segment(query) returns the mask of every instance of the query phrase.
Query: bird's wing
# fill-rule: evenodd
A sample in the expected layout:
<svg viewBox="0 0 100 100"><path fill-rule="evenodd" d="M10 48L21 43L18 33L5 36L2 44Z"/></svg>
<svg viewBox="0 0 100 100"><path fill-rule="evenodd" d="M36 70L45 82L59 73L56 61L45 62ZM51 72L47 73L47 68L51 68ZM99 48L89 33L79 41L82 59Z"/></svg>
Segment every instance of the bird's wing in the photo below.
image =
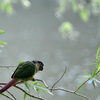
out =
<svg viewBox="0 0 100 100"><path fill-rule="evenodd" d="M19 80L17 79L23 80L27 80L32 78L35 73L36 67L32 62L28 61L27 62L23 62L19 64L17 68L13 74L12 77L13 78Z"/></svg>
<svg viewBox="0 0 100 100"><path fill-rule="evenodd" d="M25 62L21 62L16 69L12 75L11 78L14 78L16 72L20 67L24 65Z"/></svg>

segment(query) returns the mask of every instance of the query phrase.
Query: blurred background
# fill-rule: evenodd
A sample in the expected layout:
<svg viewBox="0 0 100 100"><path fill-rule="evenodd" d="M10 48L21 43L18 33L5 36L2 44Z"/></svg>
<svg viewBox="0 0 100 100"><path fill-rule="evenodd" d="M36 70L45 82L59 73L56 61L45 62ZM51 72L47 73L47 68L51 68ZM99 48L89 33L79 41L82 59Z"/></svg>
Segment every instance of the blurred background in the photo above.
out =
<svg viewBox="0 0 100 100"><path fill-rule="evenodd" d="M90 65L90 63L95 63L96 52L100 44L100 0L28 0L0 0L0 30L5 31L5 34L0 34L0 65L13 66L18 66L19 61L34 60L40 60L45 64L43 72L39 72L35 77L36 78L42 79L51 87L63 73L65 69L65 66L67 66L67 71L63 79L54 87L59 87L67 89L74 90L85 80L84 75L88 75L92 71L94 66ZM42 97L48 100L83 100L85 99L73 94L67 93L60 91L55 91L53 96L42 92L40 93ZM91 98L91 100L100 100L100 83L95 90L92 84L87 84L82 88L78 92L83 94ZM6 68L0 68L0 82L7 82L11 80L12 71ZM9 89L14 95L18 100L22 100L25 95L21 91L13 87ZM8 99L0 95L0 100L8 100ZM14 70L17 67L9 67ZM31 99L27 96L26 100Z"/></svg>

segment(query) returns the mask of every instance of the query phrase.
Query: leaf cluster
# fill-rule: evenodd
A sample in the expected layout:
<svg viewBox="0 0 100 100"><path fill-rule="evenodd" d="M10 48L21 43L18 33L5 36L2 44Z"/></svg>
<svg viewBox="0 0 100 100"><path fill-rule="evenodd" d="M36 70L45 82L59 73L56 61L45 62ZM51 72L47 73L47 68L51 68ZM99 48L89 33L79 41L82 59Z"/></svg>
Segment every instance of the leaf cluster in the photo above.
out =
<svg viewBox="0 0 100 100"><path fill-rule="evenodd" d="M96 63L93 63L91 64L96 66L97 67L93 69L95 70L89 74L91 75L84 76L88 79L89 79L88 84L91 84L91 82L93 86L96 87L98 82L99 84L100 82L96 77L98 74L99 76L100 70L100 55L99 57L100 53L100 47L99 47L96 54Z"/></svg>
<svg viewBox="0 0 100 100"><path fill-rule="evenodd" d="M0 45L6 45L8 43L1 41L0 40ZM0 34L3 34L6 33L2 30L0 30Z"/></svg>
<svg viewBox="0 0 100 100"><path fill-rule="evenodd" d="M30 82L24 82L26 88L26 92L30 93L30 89L32 89L33 88L39 97L41 97L40 92L41 89L45 94L49 94L53 95L51 91L50 93L50 90L45 87L46 86L42 84L42 85L35 81L34 82L32 81ZM25 92L24 96L24 100L26 99L27 94Z"/></svg>
<svg viewBox="0 0 100 100"><path fill-rule="evenodd" d="M18 2L18 0L1 0L0 3L1 7L0 5L2 11L4 11L9 14L13 14L14 8L13 9L13 4L19 3ZM30 5L30 1L28 0L19 0L24 7L29 7Z"/></svg>
<svg viewBox="0 0 100 100"><path fill-rule="evenodd" d="M67 7L68 8L69 7L70 8L75 12L78 12L79 15L83 21L87 21L89 19L90 15L99 15L100 11L99 13L100 9L100 0L59 0L59 5L57 13L59 13L60 16L64 15L62 14L65 13ZM70 7L69 6L70 4Z"/></svg>

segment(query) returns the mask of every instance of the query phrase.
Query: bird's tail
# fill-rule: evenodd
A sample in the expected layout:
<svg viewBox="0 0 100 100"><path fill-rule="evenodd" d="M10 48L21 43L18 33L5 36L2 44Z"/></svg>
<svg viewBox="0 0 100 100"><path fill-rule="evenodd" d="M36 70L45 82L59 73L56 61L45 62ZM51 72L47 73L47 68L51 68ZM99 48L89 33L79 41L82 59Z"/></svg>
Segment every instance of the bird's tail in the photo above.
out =
<svg viewBox="0 0 100 100"><path fill-rule="evenodd" d="M4 86L4 87L0 89L0 95L2 93L15 84L18 80L13 79L8 83Z"/></svg>

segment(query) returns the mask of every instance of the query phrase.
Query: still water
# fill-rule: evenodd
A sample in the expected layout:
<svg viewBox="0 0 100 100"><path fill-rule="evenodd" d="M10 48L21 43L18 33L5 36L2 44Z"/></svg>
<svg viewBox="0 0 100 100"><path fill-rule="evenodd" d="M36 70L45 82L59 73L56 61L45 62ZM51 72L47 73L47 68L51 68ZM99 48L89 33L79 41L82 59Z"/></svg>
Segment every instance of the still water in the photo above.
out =
<svg viewBox="0 0 100 100"><path fill-rule="evenodd" d="M88 74L92 69L94 67L89 65L89 64L95 62L95 57L98 46L99 48L100 42L100 38L99 26L98 17L91 16L89 21L87 22L82 21L78 15L71 10L67 10L62 19L58 19L55 15L55 12L58 6L56 1L50 0L52 1L47 1L43 0L42 2L37 0L37 1L33 0L31 4L31 7L27 8L22 7L19 3L14 6L15 13L11 16L7 16L4 12L0 11L0 29L1 29L7 32L6 33L2 35L0 35L0 40L1 40L8 43L3 47L5 48L0 48L1 51L0 56L0 65L17 66L19 61L33 60L33 59L37 60L41 60L44 64L44 71L42 72L37 73L36 78L44 79L46 83L50 86L52 86L55 81L63 74L65 67L66 65L67 67L67 71L64 77L63 78L55 87L61 87L66 89L75 90L80 84L84 78L83 77L84 74ZM64 21L68 21L72 23L75 30L79 33L77 37L73 39L68 38L64 39L61 34L58 30L60 26ZM72 94L59 91L56 92L52 92L55 94L53 96L48 94L42 93L41 94L42 97L47 99L48 100L85 100L82 98ZM100 100L100 85L95 89L90 85L86 84L79 92L91 98L91 100ZM0 71L0 82L7 82L11 80L11 76L13 72L13 71L10 70L5 68L1 68ZM23 100L23 98L24 94L20 91L12 87L10 90L18 100ZM4 97L0 96L0 100L9 100ZM14 70L16 68L10 67ZM30 99L28 96L26 100Z"/></svg>

